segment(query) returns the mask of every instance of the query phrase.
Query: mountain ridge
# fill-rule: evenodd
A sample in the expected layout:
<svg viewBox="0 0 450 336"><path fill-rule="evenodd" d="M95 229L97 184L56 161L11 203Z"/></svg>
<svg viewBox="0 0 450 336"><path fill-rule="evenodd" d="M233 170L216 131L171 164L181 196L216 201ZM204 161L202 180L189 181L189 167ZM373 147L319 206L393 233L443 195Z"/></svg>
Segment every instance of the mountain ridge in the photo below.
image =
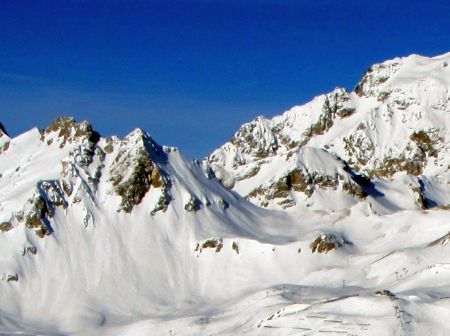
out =
<svg viewBox="0 0 450 336"><path fill-rule="evenodd" d="M101 137L88 122L60 116L44 130L34 129L12 138L0 132L0 334L39 335L297 335L301 330L311 334L398 335L446 334L450 292L448 200L450 196L448 166L449 85L448 54L434 58L414 56L390 60L367 71L355 93L337 89L271 119L260 117L242 126L232 139L202 162L186 160L177 148L158 145L146 131L136 129L124 137ZM403 162L393 160L403 154Z"/></svg>
<svg viewBox="0 0 450 336"><path fill-rule="evenodd" d="M216 150L204 161L212 167L219 179L229 188L236 190L258 205L263 204L253 198L245 183L252 185L254 190L277 181L252 182L262 166L270 165L270 159L279 156L292 155L294 148L317 147L329 152L345 162L353 171L370 179L391 178L395 173L402 171L415 176L427 175L435 177L445 175L449 156L447 143L450 139L447 129L450 125L449 110L450 71L448 67L450 53L432 58L428 58L416 55L395 59L374 65L367 70L353 92L348 93L343 89L338 88L329 93L315 97L311 102L292 108L281 115L269 119L259 117L241 127L229 142ZM273 202L264 199L264 204L269 205Z"/></svg>

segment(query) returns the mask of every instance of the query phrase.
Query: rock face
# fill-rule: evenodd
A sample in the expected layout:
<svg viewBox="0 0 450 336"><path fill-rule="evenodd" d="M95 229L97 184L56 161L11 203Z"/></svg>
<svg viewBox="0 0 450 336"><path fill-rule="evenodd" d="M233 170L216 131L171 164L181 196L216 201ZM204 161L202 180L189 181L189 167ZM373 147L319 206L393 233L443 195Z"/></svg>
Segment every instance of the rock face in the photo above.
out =
<svg viewBox="0 0 450 336"><path fill-rule="evenodd" d="M140 130L136 130L117 144L114 161L109 170L110 181L114 188L115 193L121 197L121 210L129 213L135 205L139 204L151 188L162 188L164 191L160 210L165 210L169 202L168 195L168 181L162 176L157 164L152 159L150 153L154 156L156 156L163 160L164 155L151 138Z"/></svg>
<svg viewBox="0 0 450 336"><path fill-rule="evenodd" d="M46 142L49 145L53 143L54 141L58 141L60 148L64 147L67 143L71 144L77 142L88 142L94 145L100 140L100 136L97 132L93 130L91 125L88 122L84 121L80 123L75 122L74 118L68 117L58 117L43 131L41 136L41 140Z"/></svg>
<svg viewBox="0 0 450 336"><path fill-rule="evenodd" d="M261 181L261 178L265 173L263 181L268 180L263 184L259 185L246 194L246 198L260 206L265 207L275 204L283 208L293 207L299 202L298 193L303 194L307 201L311 199L315 192L322 191L341 194L342 197L347 197L349 202L364 198L366 195L361 181L355 179L344 163L331 154L324 150L308 147L303 147L297 150L292 150L286 154L282 155L273 162L265 164L269 167L265 167L263 163L259 171L259 173L247 178L248 187L252 188L252 182L256 180ZM238 184L236 190L240 191L241 184ZM274 165L276 169L269 169L270 165Z"/></svg>
<svg viewBox="0 0 450 336"><path fill-rule="evenodd" d="M436 181L447 180L447 168L450 163L450 131L450 68L446 65L450 60L450 53L433 58L414 55L377 64L367 70L353 92L338 88L328 94L318 96L305 105L295 107L281 115L270 119L259 117L241 127L228 143L214 151L205 161L213 170L218 179L227 187L240 193L258 205L278 208L292 205L290 190L299 193L298 202L308 204L315 191L322 189L346 190L360 199L366 192L363 186L337 186L336 180L309 169L307 174L304 168L308 163L298 150L310 147L319 148L345 163L349 171L367 181L394 178L400 172L416 176L428 176ZM280 158L287 160L296 155L297 166L281 167ZM284 169L278 181L265 171L271 170L277 172ZM289 181L292 177L300 184L289 187ZM256 194L267 194L263 201Z"/></svg>
<svg viewBox="0 0 450 336"><path fill-rule="evenodd" d="M6 232L11 230L12 228L13 230L13 225L11 223L7 222L3 222L1 223L0 224L0 231L2 232Z"/></svg>
<svg viewBox="0 0 450 336"><path fill-rule="evenodd" d="M326 254L330 251L340 248L346 245L350 245L352 244L344 239L344 238L334 234L322 234L317 236L315 240L310 244L310 246L312 253L322 253Z"/></svg>

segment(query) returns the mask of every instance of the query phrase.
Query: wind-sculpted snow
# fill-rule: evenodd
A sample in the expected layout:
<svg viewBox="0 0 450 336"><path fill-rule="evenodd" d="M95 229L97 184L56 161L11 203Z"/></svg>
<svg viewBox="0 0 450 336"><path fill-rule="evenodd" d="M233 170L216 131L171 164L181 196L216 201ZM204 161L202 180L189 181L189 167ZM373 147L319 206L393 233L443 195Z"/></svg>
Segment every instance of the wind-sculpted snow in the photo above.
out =
<svg viewBox="0 0 450 336"><path fill-rule="evenodd" d="M150 135L138 128L123 138L100 136L87 121L78 123L71 118L57 118L45 131L34 129L12 138L0 126L0 334L11 335L319 335L448 335L447 318L450 312L450 246L448 150L449 54L433 58L412 56L375 65L368 70L353 93L338 89L270 120L260 117L242 126L232 139L203 162L185 160L177 148L158 145Z"/></svg>

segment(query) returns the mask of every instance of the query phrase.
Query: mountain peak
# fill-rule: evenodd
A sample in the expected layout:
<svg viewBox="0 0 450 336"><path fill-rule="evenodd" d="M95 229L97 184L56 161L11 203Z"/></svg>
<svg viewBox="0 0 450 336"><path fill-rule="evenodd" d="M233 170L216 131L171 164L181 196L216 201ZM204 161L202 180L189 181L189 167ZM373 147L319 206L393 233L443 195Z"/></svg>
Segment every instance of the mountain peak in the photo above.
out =
<svg viewBox="0 0 450 336"><path fill-rule="evenodd" d="M346 163L350 170L361 175L365 179L390 177L402 171L415 176L445 174L450 161L450 150L446 144L450 142L450 70L447 62L450 58L450 54L429 58L416 55L390 60L371 66L351 94L338 87L330 93L315 97L312 101L301 106L296 106L279 116L268 119L261 117L242 125L231 141L214 151L206 161L224 185L252 199L255 190L263 190L266 195L273 193L278 183L268 171L276 172L282 164L300 148L311 147L323 149ZM272 203L263 198L262 204L276 207L285 201L279 199ZM299 164L308 164L309 157L303 157ZM254 201L260 206L262 198L258 196Z"/></svg>
<svg viewBox="0 0 450 336"><path fill-rule="evenodd" d="M415 54L410 55L406 57L397 58L373 65L363 74L362 78L353 91L360 97L374 97L382 101L386 96L386 92L390 92L392 88L404 86L422 82L425 78L428 81L437 81L449 87L450 81L449 77L450 71L448 65L450 61L450 52L445 54L431 58Z"/></svg>
<svg viewBox="0 0 450 336"><path fill-rule="evenodd" d="M116 144L117 149L113 154L115 157L109 171L110 180L114 188L115 193L121 197L121 201L120 210L130 213L134 206L140 204L150 188L162 188L161 203L157 210L166 210L169 202L168 191L169 186L167 180L164 176L164 165L167 161L167 157L162 149L147 133L140 129L135 129Z"/></svg>
<svg viewBox="0 0 450 336"><path fill-rule="evenodd" d="M93 129L90 123L84 121L77 123L73 117L60 116L54 119L46 129L42 131L41 140L45 141L49 144L53 143L53 141L58 141L63 148L67 142L70 143L81 141L87 141L96 144L100 138L100 134Z"/></svg>

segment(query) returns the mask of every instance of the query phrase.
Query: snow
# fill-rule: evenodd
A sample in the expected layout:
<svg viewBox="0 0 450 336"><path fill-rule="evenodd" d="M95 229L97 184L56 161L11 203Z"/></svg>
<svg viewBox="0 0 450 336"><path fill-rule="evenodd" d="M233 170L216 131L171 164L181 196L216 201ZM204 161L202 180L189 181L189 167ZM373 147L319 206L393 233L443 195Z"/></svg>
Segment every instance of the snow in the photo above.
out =
<svg viewBox="0 0 450 336"><path fill-rule="evenodd" d="M304 105L294 107L281 115L270 119L259 117L241 127L231 141L216 150L205 160L213 169L226 186L235 190L257 205L267 204L268 208L279 209L279 200L255 198L249 194L256 188L267 186L273 175L266 173L275 171L282 175L286 173L284 166L280 169L280 160L287 155L292 155L292 148L307 147L320 148L347 162L354 171L368 176L393 175L397 170L384 171L390 160L400 160L399 162L421 162L420 173L429 179L446 175L449 164L450 122L450 57L448 53L437 57L429 58L416 55L400 58L374 65L364 76L359 85L360 89L349 93L342 89L338 88L327 94L316 97L310 102ZM431 152L424 151L423 145L414 140L414 135L424 131L430 136ZM309 200L304 198L296 206L308 205ZM260 168L256 175L246 176L256 167ZM437 204L443 205L441 197L435 200ZM320 124L319 128L311 132L311 127ZM440 185L440 190L446 189L445 185ZM248 128L259 131L248 132ZM292 195L298 199L303 196ZM354 111L347 114L342 111Z"/></svg>
<svg viewBox="0 0 450 336"><path fill-rule="evenodd" d="M308 335L448 335L447 318L450 312L450 270L448 202L449 197L448 108L449 69L442 64L450 60L450 53L434 58L414 56L392 60L374 67L370 81L379 83L365 88L369 96L361 96L338 89L270 120L261 117L243 126L242 135L252 135L253 146L239 136L213 153L208 162L187 162L178 149L158 146L148 134L138 129L123 138L102 138L95 144L71 131L67 142L56 132L43 135L35 129L8 140L10 145L0 155L0 223L10 222L14 228L0 232L0 335ZM438 128L437 157L427 156L425 169L418 177L401 170L388 176L372 176L365 188L367 196L359 198L346 192L344 183L357 183L357 175L373 170L386 156L404 152L413 131ZM296 205L283 210L278 204L283 197L271 199L268 208L257 207L257 199L244 198L257 187L270 187L296 169L319 179L331 177L332 186L316 184L311 195L290 189L287 195ZM145 196L133 205L130 213L124 212L112 178L118 173L125 181L136 175L143 149L164 180L165 186L151 185ZM288 147L288 141L302 141L306 129L319 121L324 102L338 95L343 107L356 109L352 114L335 118L329 128L311 137L302 146ZM39 238L36 228L26 226L26 217L36 209L36 200L40 197L52 208L43 217L53 231ZM346 152L343 138L361 139L362 155L374 149L366 164L346 165L356 154ZM312 252L311 243L319 237L329 237L335 245L325 253ZM234 186L229 190L208 172L209 163L218 175L227 176ZM387 102L377 101L377 95L385 90L393 91ZM167 197L167 208L153 213L161 198ZM403 110L393 106L403 99L413 103ZM73 189L70 194L64 187L65 182ZM290 139L283 144L280 134Z"/></svg>

